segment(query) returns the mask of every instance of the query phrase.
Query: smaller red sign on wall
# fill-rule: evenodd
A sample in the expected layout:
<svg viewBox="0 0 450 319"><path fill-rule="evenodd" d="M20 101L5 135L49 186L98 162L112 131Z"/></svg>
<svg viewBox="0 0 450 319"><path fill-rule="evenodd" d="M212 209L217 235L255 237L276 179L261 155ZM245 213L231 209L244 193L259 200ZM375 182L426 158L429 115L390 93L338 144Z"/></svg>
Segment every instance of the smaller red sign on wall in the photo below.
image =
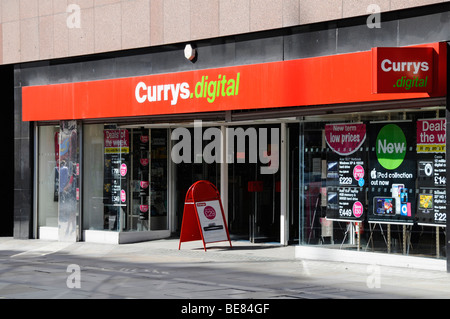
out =
<svg viewBox="0 0 450 319"><path fill-rule="evenodd" d="M446 153L446 119L422 119L417 121L417 149L416 147L417 153Z"/></svg>
<svg viewBox="0 0 450 319"><path fill-rule="evenodd" d="M346 156L352 154L358 150L363 144L366 138L366 125L361 123L357 123L353 124L347 123L349 124L329 124L325 125L325 134L327 145L335 152L340 155Z"/></svg>
<svg viewBox="0 0 450 319"><path fill-rule="evenodd" d="M104 150L105 154L114 154L124 153L128 154L130 145L129 140L129 135L128 130L124 129L113 129L109 130L104 130Z"/></svg>
<svg viewBox="0 0 450 319"><path fill-rule="evenodd" d="M400 48L372 48L372 66L373 70L372 79L372 93L413 93L422 92L431 93L433 88L433 57L434 49L430 47L405 47Z"/></svg>

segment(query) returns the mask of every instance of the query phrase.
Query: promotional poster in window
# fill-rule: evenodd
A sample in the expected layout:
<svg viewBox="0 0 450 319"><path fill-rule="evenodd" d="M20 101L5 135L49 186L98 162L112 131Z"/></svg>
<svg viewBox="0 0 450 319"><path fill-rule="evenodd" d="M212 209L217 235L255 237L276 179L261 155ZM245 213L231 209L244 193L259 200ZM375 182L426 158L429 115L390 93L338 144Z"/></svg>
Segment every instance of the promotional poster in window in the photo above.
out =
<svg viewBox="0 0 450 319"><path fill-rule="evenodd" d="M365 204L366 170L367 165L364 154L364 146L366 139L366 125L361 123L349 123L347 124L329 124L325 126L325 137L328 148L326 164L326 179L327 183L326 192L327 200L326 215L328 220L355 221L364 220L366 212Z"/></svg>
<svg viewBox="0 0 450 319"><path fill-rule="evenodd" d="M369 138L370 142L369 155L370 185L368 195L369 212L368 217L369 221L402 224L413 224L416 208L415 200L416 196L415 182L416 180L416 160L415 123L408 121L389 122L371 123Z"/></svg>
<svg viewBox="0 0 450 319"><path fill-rule="evenodd" d="M419 188L418 189L417 210L416 215L418 224L429 225L446 225L446 127L446 119L424 119L417 121L417 132L416 136L417 142L417 175Z"/></svg>
<svg viewBox="0 0 450 319"><path fill-rule="evenodd" d="M326 197L326 215L329 220L352 221L367 220L376 223L415 224L437 226L446 224L446 123L445 119L422 119L415 122L409 121L333 124L325 124L325 139L329 149L326 160L326 192L322 195Z"/></svg>

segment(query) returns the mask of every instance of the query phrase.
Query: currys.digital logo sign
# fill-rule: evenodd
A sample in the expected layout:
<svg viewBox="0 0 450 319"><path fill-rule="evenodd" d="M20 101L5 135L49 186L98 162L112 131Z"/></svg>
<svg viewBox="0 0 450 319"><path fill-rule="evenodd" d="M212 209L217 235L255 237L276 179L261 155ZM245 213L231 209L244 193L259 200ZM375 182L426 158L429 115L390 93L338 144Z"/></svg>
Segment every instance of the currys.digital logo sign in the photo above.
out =
<svg viewBox="0 0 450 319"><path fill-rule="evenodd" d="M211 79L207 76L202 76L200 81L190 85L188 82L159 84L151 84L149 85L144 82L139 82L135 88L135 98L138 103L169 101L172 106L176 106L180 98L183 100L190 99L198 99L205 98L209 103L213 103L217 99L215 98L236 96L239 94L240 76L240 72L237 72L234 77L228 77L224 74L218 74L217 78Z"/></svg>
<svg viewBox="0 0 450 319"><path fill-rule="evenodd" d="M372 48L372 93L431 93L433 88L433 48L427 47L410 47L406 48Z"/></svg>
<svg viewBox="0 0 450 319"><path fill-rule="evenodd" d="M389 59L384 59L381 63L381 69L385 72L406 72L411 73L412 71L413 76L409 78L407 76L403 76L396 81L393 87L404 88L405 90L409 90L413 88L421 87L427 87L428 81L428 76L421 78L417 75L420 71L425 72L429 70L428 62L415 62L409 61L397 62L393 62Z"/></svg>

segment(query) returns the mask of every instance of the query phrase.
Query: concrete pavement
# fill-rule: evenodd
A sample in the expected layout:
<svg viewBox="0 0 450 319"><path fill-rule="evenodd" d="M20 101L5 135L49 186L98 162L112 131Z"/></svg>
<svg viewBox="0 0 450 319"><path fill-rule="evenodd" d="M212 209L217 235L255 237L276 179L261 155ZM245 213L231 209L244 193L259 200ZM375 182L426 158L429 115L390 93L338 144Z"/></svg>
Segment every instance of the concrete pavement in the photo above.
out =
<svg viewBox="0 0 450 319"><path fill-rule="evenodd" d="M326 261L295 258L295 246L284 247L276 244L254 244L243 241L232 241L232 249L227 242L209 244L206 253L200 241L183 243L178 251L178 239L169 239L122 245L99 244L82 242L72 243L37 240L18 240L11 238L0 238L0 298L15 299L94 299L124 298L182 300L182 304L176 309L187 305L186 300L218 299L222 300L279 299L397 299L450 298L450 274L443 271Z"/></svg>

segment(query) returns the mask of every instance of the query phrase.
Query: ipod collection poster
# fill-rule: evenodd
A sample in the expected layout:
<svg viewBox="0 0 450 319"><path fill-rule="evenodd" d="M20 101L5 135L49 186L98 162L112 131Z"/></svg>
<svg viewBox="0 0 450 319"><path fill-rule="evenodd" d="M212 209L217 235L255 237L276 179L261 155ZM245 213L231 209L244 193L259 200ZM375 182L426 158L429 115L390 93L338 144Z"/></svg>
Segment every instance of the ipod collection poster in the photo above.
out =
<svg viewBox="0 0 450 319"><path fill-rule="evenodd" d="M416 136L411 132L415 132L415 123L407 121L403 122L393 122L371 123L369 131L369 165L368 220L374 222L380 222L404 224L413 224L416 210L416 194L415 190L416 172Z"/></svg>

